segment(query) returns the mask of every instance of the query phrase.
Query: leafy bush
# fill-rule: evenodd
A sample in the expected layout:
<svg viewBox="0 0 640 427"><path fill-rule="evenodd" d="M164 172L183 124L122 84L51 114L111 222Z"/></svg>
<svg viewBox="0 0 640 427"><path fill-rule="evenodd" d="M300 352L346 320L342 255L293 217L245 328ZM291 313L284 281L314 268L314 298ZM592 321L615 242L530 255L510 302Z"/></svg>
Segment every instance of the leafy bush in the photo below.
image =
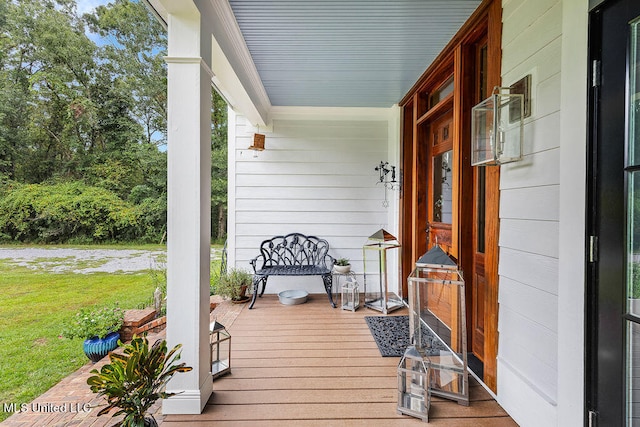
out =
<svg viewBox="0 0 640 427"><path fill-rule="evenodd" d="M245 295L246 289L250 287L252 283L252 274L243 269L235 268L230 268L227 272L223 272L220 276L217 282L216 291L218 295L224 296L234 300L241 300Z"/></svg>
<svg viewBox="0 0 640 427"><path fill-rule="evenodd" d="M117 332L122 326L124 319L124 311L116 304L110 306L83 308L77 313L71 322L65 324L62 334L64 337L72 339L78 337L84 339L95 337L103 338L111 332Z"/></svg>
<svg viewBox="0 0 640 427"><path fill-rule="evenodd" d="M103 188L89 186L79 181L48 184L28 184L8 183L0 191L0 239L27 242L62 243L71 241L78 242L132 241L136 240L149 241L159 241L166 222L166 198L145 199L139 206L121 199L113 192Z"/></svg>
<svg viewBox="0 0 640 427"><path fill-rule="evenodd" d="M631 276L631 288L629 291L629 298L638 299L640 298L640 263L636 262L632 262Z"/></svg>

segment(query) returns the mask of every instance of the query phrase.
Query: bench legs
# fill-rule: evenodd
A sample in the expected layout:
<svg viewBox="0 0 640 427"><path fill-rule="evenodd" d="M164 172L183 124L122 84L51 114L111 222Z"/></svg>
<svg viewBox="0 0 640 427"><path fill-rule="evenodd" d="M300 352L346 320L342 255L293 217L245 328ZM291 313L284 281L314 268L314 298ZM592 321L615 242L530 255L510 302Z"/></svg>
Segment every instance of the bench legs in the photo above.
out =
<svg viewBox="0 0 640 427"><path fill-rule="evenodd" d="M332 276L333 275L329 274L327 275L323 275L322 277L324 284L326 292L328 296L329 301L333 308L336 308L336 305L333 300L332 295Z"/></svg>
<svg viewBox="0 0 640 427"><path fill-rule="evenodd" d="M268 276L253 276L253 293L251 302L248 309L252 309L255 303L258 296L259 286L262 282L262 288L259 294L260 298L264 293ZM336 308L336 305L333 300L332 295L332 274L322 275L323 282L330 303L333 308Z"/></svg>
<svg viewBox="0 0 640 427"><path fill-rule="evenodd" d="M254 276L253 279L253 291L252 300L250 304L249 309L252 309L255 303L258 296L258 291L260 283L262 282L262 290L259 295L261 298L265 290L266 284L266 283L268 276Z"/></svg>

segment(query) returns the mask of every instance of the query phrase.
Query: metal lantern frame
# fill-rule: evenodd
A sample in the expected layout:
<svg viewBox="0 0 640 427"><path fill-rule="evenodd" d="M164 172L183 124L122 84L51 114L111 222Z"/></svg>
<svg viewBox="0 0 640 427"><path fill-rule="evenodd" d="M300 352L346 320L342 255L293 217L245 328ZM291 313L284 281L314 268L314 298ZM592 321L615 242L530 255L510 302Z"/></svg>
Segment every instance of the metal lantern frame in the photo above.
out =
<svg viewBox="0 0 640 427"><path fill-rule="evenodd" d="M349 310L354 312L360 307L360 303L359 285L353 274L346 278L345 282L341 288L341 308L344 310Z"/></svg>
<svg viewBox="0 0 640 427"><path fill-rule="evenodd" d="M222 376L231 372L231 336L224 326L218 322L215 321L210 324L210 342L211 372L213 379ZM226 359L223 358L226 354Z"/></svg>
<svg viewBox="0 0 640 427"><path fill-rule="evenodd" d="M369 241L363 246L363 264L364 268L363 277L363 283L364 303L365 307L379 311L386 315L388 313L404 307L402 299L398 297L390 296L388 292L387 261L387 250L396 249L401 247L396 238L384 229L381 229L369 237ZM367 271L367 253L373 251L377 254L377 265L378 269L377 274L379 278L378 289L372 289L371 283L367 284L367 276L371 277L373 274Z"/></svg>
<svg viewBox="0 0 640 427"><path fill-rule="evenodd" d="M397 411L398 413L422 419L424 422L428 422L428 413L430 406L430 369L428 359L421 350L413 346L409 346L406 350L398 365L398 396Z"/></svg>
<svg viewBox="0 0 640 427"><path fill-rule="evenodd" d="M495 87L492 95L472 108L471 113L471 166L482 166L499 165L522 160L523 132L525 109L525 96L520 93L510 93L511 88L506 87Z"/></svg>
<svg viewBox="0 0 640 427"><path fill-rule="evenodd" d="M408 294L410 335L413 344L428 360L430 368L430 377L429 386L431 394L453 400L464 406L469 406L469 393L466 324L465 284L462 273L457 265L439 246L436 246L416 262L416 267L408 278ZM448 320L440 310L448 305L450 312Z"/></svg>

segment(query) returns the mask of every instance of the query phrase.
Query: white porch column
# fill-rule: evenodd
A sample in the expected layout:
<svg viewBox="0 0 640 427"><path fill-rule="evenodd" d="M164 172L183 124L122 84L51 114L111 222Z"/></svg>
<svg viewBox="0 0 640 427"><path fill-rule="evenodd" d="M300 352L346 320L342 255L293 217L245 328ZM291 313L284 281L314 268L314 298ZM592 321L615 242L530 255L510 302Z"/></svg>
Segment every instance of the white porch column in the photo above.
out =
<svg viewBox="0 0 640 427"><path fill-rule="evenodd" d="M211 56L206 51L208 43L201 43L202 38L199 14L191 2L179 2L183 4L191 3L192 9L176 11L169 15L169 55L166 59L168 66L168 213L167 226L167 338L169 349L179 343L183 344L181 361L194 368L191 372L176 374L167 387L167 391L181 393L163 401L162 414L200 414L212 392L212 384L208 340L209 320L211 141L211 71L205 60Z"/></svg>
<svg viewBox="0 0 640 427"><path fill-rule="evenodd" d="M561 112L560 149L560 199L558 316L558 346L557 427L584 426L584 390L585 367L583 355L585 350L585 274L586 208L585 204L587 164L587 119L588 45L588 2L581 0L562 0Z"/></svg>

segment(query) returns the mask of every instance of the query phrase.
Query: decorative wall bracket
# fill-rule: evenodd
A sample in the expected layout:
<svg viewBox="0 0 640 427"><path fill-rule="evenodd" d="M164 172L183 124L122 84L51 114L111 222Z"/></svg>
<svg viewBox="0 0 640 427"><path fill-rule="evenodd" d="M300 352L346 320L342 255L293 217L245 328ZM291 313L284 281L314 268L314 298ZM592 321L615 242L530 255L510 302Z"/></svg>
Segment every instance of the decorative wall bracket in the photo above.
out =
<svg viewBox="0 0 640 427"><path fill-rule="evenodd" d="M383 203L383 207L388 207L389 203L387 199L387 190L400 190L400 182L396 180L396 167L389 165L389 162L385 162L381 161L379 165L375 167L375 171L379 171L379 179L375 184L383 184L385 189L385 199ZM390 181L387 175L391 172L391 177Z"/></svg>
<svg viewBox="0 0 640 427"><path fill-rule="evenodd" d="M381 161L379 165L375 167L375 170L379 172L379 181L376 183L382 183L387 188L393 190L399 189L399 183L396 179L396 166L390 166L388 162ZM387 180L387 176L391 171L391 180Z"/></svg>

